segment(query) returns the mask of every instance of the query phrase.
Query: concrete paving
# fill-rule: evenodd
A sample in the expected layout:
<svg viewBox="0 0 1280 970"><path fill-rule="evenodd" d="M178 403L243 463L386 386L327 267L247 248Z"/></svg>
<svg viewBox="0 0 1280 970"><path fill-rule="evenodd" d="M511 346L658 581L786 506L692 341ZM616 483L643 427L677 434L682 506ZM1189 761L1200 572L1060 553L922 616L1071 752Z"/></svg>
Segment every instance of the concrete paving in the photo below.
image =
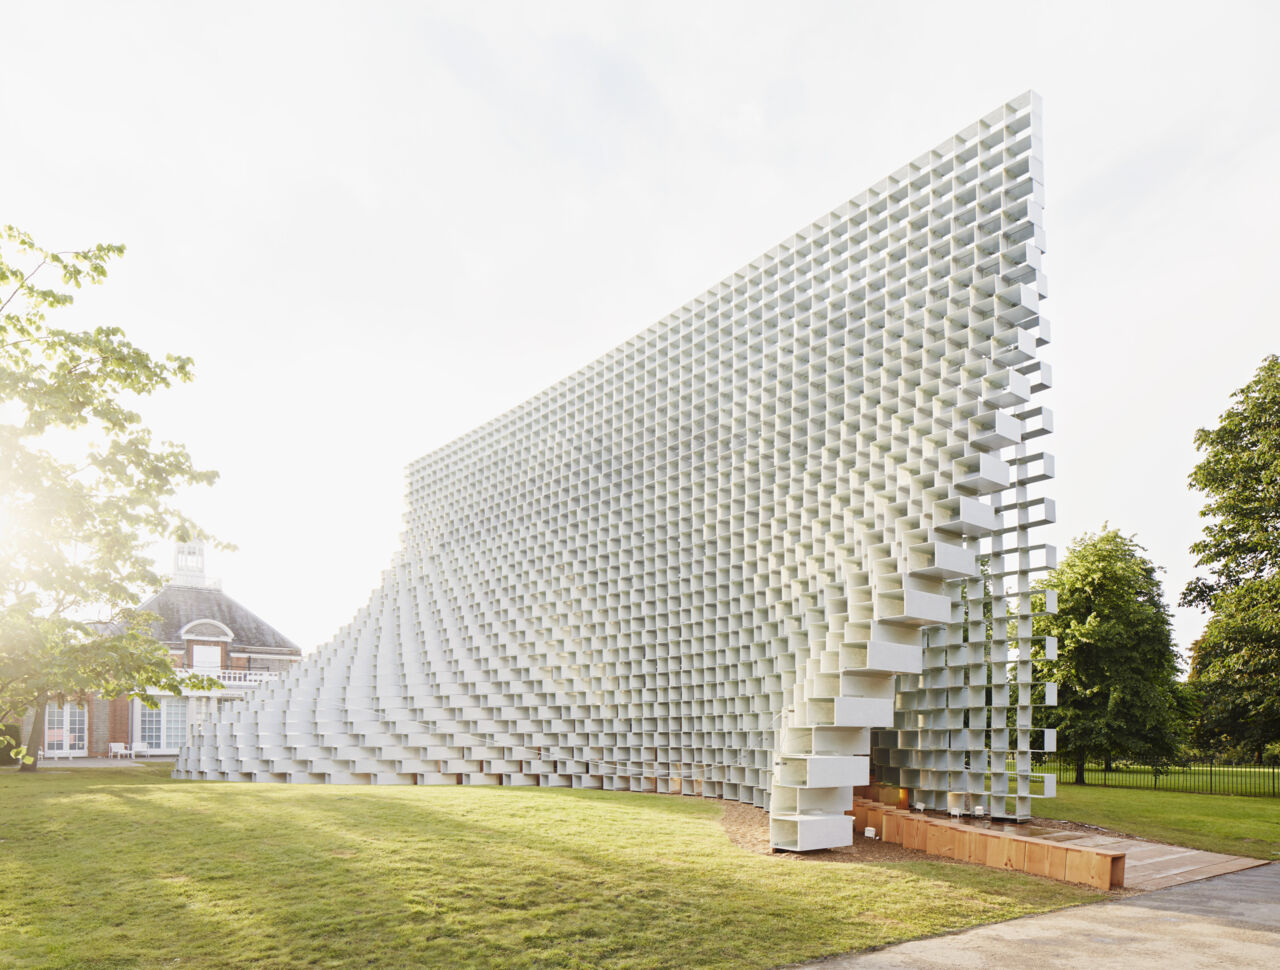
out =
<svg viewBox="0 0 1280 970"><path fill-rule="evenodd" d="M1280 862L1201 880L1176 887L977 928L955 934L896 945L875 951L830 958L802 965L809 970L1006 970L1010 968L1116 970L1157 967L1161 970L1204 970L1223 967L1274 970L1280 966Z"/></svg>
<svg viewBox="0 0 1280 970"><path fill-rule="evenodd" d="M100 768L104 767L123 768L161 764L174 764L174 756L168 755L154 758L143 756L135 758L81 757L71 758L44 758L39 761L38 770L42 772L59 770L69 768Z"/></svg>

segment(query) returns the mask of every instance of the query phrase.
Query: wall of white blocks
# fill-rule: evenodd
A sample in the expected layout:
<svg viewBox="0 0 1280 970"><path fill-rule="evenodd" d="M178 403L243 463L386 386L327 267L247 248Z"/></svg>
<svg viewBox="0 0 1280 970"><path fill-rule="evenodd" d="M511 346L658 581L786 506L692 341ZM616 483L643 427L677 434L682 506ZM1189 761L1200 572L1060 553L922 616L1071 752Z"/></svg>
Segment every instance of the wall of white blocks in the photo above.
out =
<svg viewBox="0 0 1280 970"><path fill-rule="evenodd" d="M1053 748L1052 732L1032 732L1033 648L1056 649L1031 637L1032 589L1054 552L1032 538L1054 509L1035 489L1052 475L1052 459L1039 450L1052 418L1033 398L1050 380L1037 354L1047 341L1039 100L1030 92L1002 106L796 234L620 347L526 402L411 465L404 544L367 606L334 639L276 683L197 718L174 774L203 779L342 783L540 785L725 797L770 809L773 845L800 851L850 843L852 788L876 777L912 788L912 801L1022 819L1030 814L1033 739Z"/></svg>

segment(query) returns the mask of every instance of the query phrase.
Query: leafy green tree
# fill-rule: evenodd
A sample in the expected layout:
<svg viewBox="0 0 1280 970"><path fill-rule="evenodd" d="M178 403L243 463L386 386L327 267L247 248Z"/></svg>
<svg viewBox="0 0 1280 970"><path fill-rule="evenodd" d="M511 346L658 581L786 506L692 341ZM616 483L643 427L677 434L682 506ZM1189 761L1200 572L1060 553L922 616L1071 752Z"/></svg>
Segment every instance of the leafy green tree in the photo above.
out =
<svg viewBox="0 0 1280 970"><path fill-rule="evenodd" d="M1203 458L1189 476L1190 485L1208 497L1200 515L1207 520L1202 538L1190 547L1200 565L1210 572L1189 582L1180 601L1212 612L1204 634L1193 648L1191 679L1198 685L1202 708L1198 740L1219 749L1246 749L1259 761L1267 745L1280 739L1280 357L1267 356L1250 382L1232 394L1233 402L1214 428L1197 430L1194 441Z"/></svg>
<svg viewBox="0 0 1280 970"><path fill-rule="evenodd" d="M117 326L76 332L50 326L46 315L73 303L73 290L105 280L108 260L123 255L124 246L104 245L73 252L54 252L38 247L29 235L7 225L0 233L0 466L5 472L0 484L0 722L19 721L26 710L34 712L34 727L19 754L27 771L36 768L31 753L42 744L45 706L51 699L133 695L148 703L148 687L179 693L183 685L211 686L207 678L180 680L163 648L149 635L150 616L136 612L140 592L161 584L145 551L158 538L184 539L201 533L172 503L180 487L214 481L216 473L196 470L184 447L155 440L126 401L192 378L192 361L182 357L155 358L131 344Z"/></svg>
<svg viewBox="0 0 1280 970"><path fill-rule="evenodd" d="M1235 402L1220 418L1217 428L1197 430L1194 445L1205 455L1189 476L1191 486L1209 498L1199 515L1207 520L1202 539L1191 545L1199 566L1209 567L1211 576L1192 579L1182 594L1183 605L1213 609L1216 595L1251 582L1274 579L1280 572L1280 356L1267 356L1250 382L1231 396Z"/></svg>
<svg viewBox="0 0 1280 970"><path fill-rule="evenodd" d="M1088 760L1126 757L1159 764L1175 757L1184 735L1177 681L1180 661L1172 639L1171 621L1156 567L1135 540L1105 526L1101 533L1084 535L1073 543L1060 565L1048 576L1045 587L1058 591L1057 614L1036 617L1034 634L1058 638L1058 659L1045 662L1046 676L1058 686L1057 707L1045 709L1045 724L1058 730L1058 749L1076 763L1076 783L1084 783L1084 766Z"/></svg>
<svg viewBox="0 0 1280 970"><path fill-rule="evenodd" d="M1216 608L1201 638L1192 646L1191 685L1199 688L1200 716L1197 723L1196 740L1203 748L1249 758L1261 764L1266 747L1280 739L1280 583L1273 581L1250 581L1235 589L1220 592L1215 599Z"/></svg>

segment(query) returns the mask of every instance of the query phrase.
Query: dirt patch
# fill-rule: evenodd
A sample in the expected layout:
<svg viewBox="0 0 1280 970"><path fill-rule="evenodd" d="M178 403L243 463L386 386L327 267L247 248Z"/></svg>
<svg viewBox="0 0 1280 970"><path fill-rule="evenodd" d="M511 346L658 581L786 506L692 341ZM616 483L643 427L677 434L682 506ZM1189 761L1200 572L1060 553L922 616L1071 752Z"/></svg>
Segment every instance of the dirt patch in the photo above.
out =
<svg viewBox="0 0 1280 970"><path fill-rule="evenodd" d="M791 859L847 863L887 863L925 861L953 864L968 864L890 843L855 835L851 846L804 853L774 852L770 846L768 813L761 809L736 802L725 802L721 824L733 844L748 851ZM1101 827L1068 821L1034 818L1030 824L1039 828L1121 838L1134 838ZM1129 890L1114 890L1111 895L1130 895Z"/></svg>
<svg viewBox="0 0 1280 970"><path fill-rule="evenodd" d="M938 857L890 843L855 835L853 845L825 850L803 853L780 852L772 854L792 859L847 863L881 863L927 861L957 864L952 860ZM721 823L733 844L748 851L764 854L771 854L768 813L762 809L736 802L726 802Z"/></svg>

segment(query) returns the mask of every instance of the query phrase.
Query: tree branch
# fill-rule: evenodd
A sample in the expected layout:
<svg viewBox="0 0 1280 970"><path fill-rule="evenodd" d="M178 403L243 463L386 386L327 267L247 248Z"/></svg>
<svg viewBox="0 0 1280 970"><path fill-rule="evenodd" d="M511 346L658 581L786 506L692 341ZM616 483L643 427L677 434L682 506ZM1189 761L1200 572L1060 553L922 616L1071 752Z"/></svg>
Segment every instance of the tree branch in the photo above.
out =
<svg viewBox="0 0 1280 970"><path fill-rule="evenodd" d="M29 274L24 274L22 280L5 300L0 305L0 312L3 312L18 293L22 292L30 287L30 279L44 267L48 262L47 258L39 263Z"/></svg>

